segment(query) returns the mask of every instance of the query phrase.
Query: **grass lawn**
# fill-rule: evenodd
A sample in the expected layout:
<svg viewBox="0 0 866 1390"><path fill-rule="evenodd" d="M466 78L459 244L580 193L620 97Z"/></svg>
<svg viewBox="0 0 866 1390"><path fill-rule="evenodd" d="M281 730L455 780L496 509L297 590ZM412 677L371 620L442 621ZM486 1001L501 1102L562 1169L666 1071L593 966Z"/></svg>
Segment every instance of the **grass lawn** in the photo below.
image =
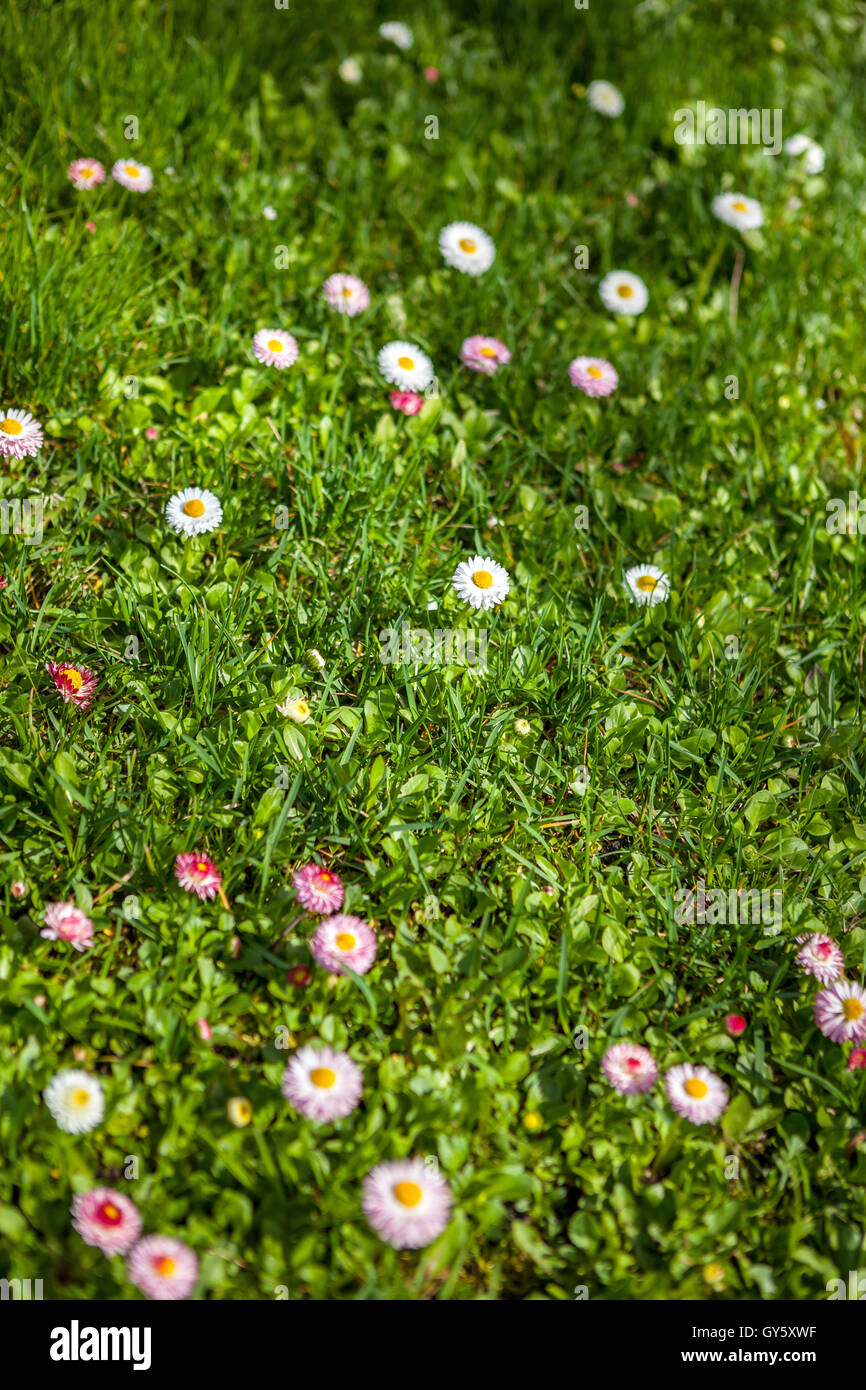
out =
<svg viewBox="0 0 866 1390"><path fill-rule="evenodd" d="M30 411L45 432L38 451L0 458L0 915L0 1276L43 1279L46 1299L142 1299L123 1259L84 1241L69 1217L73 1198L109 1186L135 1202L146 1234L180 1238L199 1260L195 1299L826 1299L831 1281L866 1269L864 1084L857 1061L866 892L866 802L862 698L866 597L858 512L864 391L864 6L841 0L719 3L444 0L438 4L170 0L10 0L0 21L6 64L0 284L4 411ZM445 1230L414 1248L395 1248L361 1211L365 1174L406 1157L454 1201ZM292 877L315 862L341 877L348 913L376 932L373 966L336 975L309 951L322 917L303 911ZM342 1119L316 1123L281 1094L282 1073L307 1043L348 1055L364 1075L361 1102ZM678 144L676 112L698 105L778 111L785 140L804 131L824 146L825 164L756 143ZM846 1042L815 1026L814 997L832 986L802 968L798 938L821 932L841 949ZM82 1134L60 1128L42 1096L52 1077L73 1068L101 1084L105 1116ZM376 356L391 341L407 342L434 364L418 415L395 410ZM676 1112L664 1075L682 1062L708 1068L727 1091L724 1110L702 1125ZM477 277L446 264L438 236L452 222L476 223L495 241L495 261ZM457 563L478 556L507 570L508 595L489 611L466 604L451 583ZM606 1078L601 1059L623 1041L650 1049L659 1078L647 1092L623 1095ZM166 522L168 498L189 486L216 494L221 524L188 540ZM75 904L95 929L85 949L39 935L51 903ZM599 295L603 276L624 269L649 289L643 314L611 313ZM191 851L219 867L220 892L202 901L177 883L175 857ZM357 274L371 293L363 313L334 313L321 292L333 272ZM619 388L596 398L571 384L567 366L582 355L613 364ZM512 358L489 376L461 365L461 343L479 333L502 341ZM251 340L262 329L295 337L299 358L285 372L256 359ZM744 232L712 214L722 191L760 202L764 225ZM662 602L633 602L624 574L646 564L663 571ZM87 708L65 699L82 677L50 678L45 663L87 668L99 682ZM612 81L626 102L614 118L592 109L590 81ZM132 160L153 170L153 189L128 192L110 173ZM104 182L78 190L66 171L80 157L105 166ZM415 34L405 50L377 30L397 18Z"/></svg>

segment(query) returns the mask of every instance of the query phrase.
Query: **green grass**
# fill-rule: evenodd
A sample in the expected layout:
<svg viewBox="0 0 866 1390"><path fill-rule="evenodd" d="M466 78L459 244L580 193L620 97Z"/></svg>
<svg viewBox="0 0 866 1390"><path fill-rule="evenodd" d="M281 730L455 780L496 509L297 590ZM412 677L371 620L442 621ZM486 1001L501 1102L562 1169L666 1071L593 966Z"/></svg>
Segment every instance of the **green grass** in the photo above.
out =
<svg viewBox="0 0 866 1390"><path fill-rule="evenodd" d="M861 695L866 616L861 537L827 533L825 504L861 483L865 7L857 3L572 5L563 0L391 7L371 3L67 3L12 2L4 13L4 178L0 251L4 400L43 421L47 442L38 459L4 460L0 498L47 497L42 543L0 535L2 942L0 946L0 1275L43 1278L50 1298L138 1298L120 1263L85 1246L69 1225L71 1194L107 1180L131 1193L149 1230L182 1235L203 1259L198 1298L575 1298L826 1298L827 1281L863 1269L863 1080L811 1023L813 988L793 962L796 935L826 929L843 944L849 977L862 980L866 837ZM325 855L349 883L347 905L377 925L380 957L364 980L291 986L286 970L310 959L290 880L297 865ZM508 567L513 591L489 624L488 670L383 665L378 634L387 627L481 626L450 590L455 562L478 550ZM407 1154L435 1155L456 1196L455 1215L441 1240L422 1253L393 1253L365 1226L359 1184L373 1163ZM616 1038L646 1041L662 1064L703 1061L724 1077L733 1101L718 1125L676 1125L663 1089L626 1101L605 1085L598 1061ZM318 1128L296 1117L279 1093L286 1031L348 1048L366 1074L363 1105L340 1125ZM823 177L753 147L678 147L672 112L699 99L723 107L782 107L785 137L805 128L827 148ZM783 928L677 924L672 894L702 877L711 887L783 889ZM375 352L404 335L431 353L442 394L412 421L392 414ZM109 1101L103 1126L80 1139L59 1132L39 1096L54 1071L73 1064L102 1076ZM226 513L219 533L184 547L163 523L167 496L192 481L218 492ZM126 152L154 167L154 192L137 199L109 181L87 196L71 189L65 166L84 153L110 164ZM492 271L474 282L441 264L438 230L463 217L489 229L498 246ZM94 918L98 944L82 957L37 936L46 902L73 899ZM222 867L227 900L200 907L174 885L174 855L202 845ZM43 665L66 655L99 673L100 699L84 717L60 703ZM600 305L598 278L618 266L641 274L652 298L640 320L618 321ZM349 323L328 314L319 287L334 269L354 270L371 286L371 310ZM571 389L564 369L578 353L599 353L618 366L619 393L596 403ZM673 579L669 603L642 612L626 604L621 572L641 560L660 564ZM709 203L724 185L761 199L767 223L745 240L713 219ZM513 365L488 381L457 369L462 338L491 332L512 348ZM251 334L273 323L297 335L301 359L284 375L253 362ZM591 113L582 90L595 76L616 82L628 104L617 122ZM416 30L408 55L378 39L378 23L398 16ZM274 708L290 692L305 694L314 716L295 727ZM254 1104L252 1124L234 1129L225 1102L241 1094ZM365 68L357 88L336 76L350 54ZM729 1009L750 1019L739 1043L723 1031ZM729 292L739 250L745 255L735 318Z"/></svg>

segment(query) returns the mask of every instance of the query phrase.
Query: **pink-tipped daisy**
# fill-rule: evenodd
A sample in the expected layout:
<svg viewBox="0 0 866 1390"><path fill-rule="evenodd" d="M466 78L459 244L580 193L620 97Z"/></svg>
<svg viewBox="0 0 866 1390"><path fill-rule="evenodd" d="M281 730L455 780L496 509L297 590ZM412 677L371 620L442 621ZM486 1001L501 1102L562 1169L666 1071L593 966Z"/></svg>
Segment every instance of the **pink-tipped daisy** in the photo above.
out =
<svg viewBox="0 0 866 1390"><path fill-rule="evenodd" d="M354 275L338 273L330 276L324 284L323 291L326 301L333 310L339 313L354 316L366 310L370 303L370 293L364 282Z"/></svg>
<svg viewBox="0 0 866 1390"><path fill-rule="evenodd" d="M344 965L360 976L368 972L376 958L377 948L377 937L368 924L360 918L352 915L337 914L328 918L320 924L312 940L310 949L316 962L336 974L342 974Z"/></svg>
<svg viewBox="0 0 866 1390"><path fill-rule="evenodd" d="M142 1219L136 1206L126 1195L107 1187L98 1187L88 1192L76 1195L73 1199L71 1210L73 1227L87 1244L98 1248L107 1255L123 1253L140 1238Z"/></svg>
<svg viewBox="0 0 866 1390"><path fill-rule="evenodd" d="M317 864L311 864L303 867L294 874L293 882L301 905L310 912L325 915L337 912L343 903L345 892L343 884L338 874Z"/></svg>
<svg viewBox="0 0 866 1390"><path fill-rule="evenodd" d="M447 1182L434 1164L429 1164L420 1158L379 1163L364 1177L362 1189L362 1209L370 1226L382 1239L395 1248L421 1248L436 1239L448 1226L453 1199Z"/></svg>
<svg viewBox="0 0 866 1390"><path fill-rule="evenodd" d="M665 1086L670 1101L677 1113L698 1125L713 1122L722 1114L728 1104L728 1091L721 1079L706 1067L686 1063L669 1068L665 1078Z"/></svg>
<svg viewBox="0 0 866 1390"><path fill-rule="evenodd" d="M98 683L97 677L88 669L73 663L56 663L48 661L45 668L56 688L62 695L65 702L72 703L81 710L86 710L92 702Z"/></svg>
<svg viewBox="0 0 866 1390"><path fill-rule="evenodd" d="M649 1050L642 1046L626 1043L616 1043L608 1049L603 1058L601 1065L605 1076L612 1087L623 1094L637 1094L650 1090L657 1080L658 1072L657 1064Z"/></svg>
<svg viewBox="0 0 866 1390"><path fill-rule="evenodd" d="M289 333L274 329L263 329L256 332L252 340L253 352L257 359L265 365L283 369L290 368L297 359L299 350L295 338Z"/></svg>
<svg viewBox="0 0 866 1390"><path fill-rule="evenodd" d="M747 1025L747 1021L745 1017L741 1015L732 1013L725 1016L724 1023L726 1029L730 1036L735 1037L739 1037L745 1032Z"/></svg>
<svg viewBox="0 0 866 1390"><path fill-rule="evenodd" d="M615 392L619 381L618 374L612 365L604 359L581 356L572 360L567 368L570 382L590 397L603 397Z"/></svg>
<svg viewBox="0 0 866 1390"><path fill-rule="evenodd" d="M213 899L219 892L222 881L222 875L210 857L206 854L198 852L185 852L177 855L175 867L175 874L179 884L184 890L197 895L201 901Z"/></svg>
<svg viewBox="0 0 866 1390"><path fill-rule="evenodd" d="M424 406L424 397L416 392L396 390L389 395L390 403L394 409L408 416L418 415Z"/></svg>
<svg viewBox="0 0 866 1390"><path fill-rule="evenodd" d="M461 345L460 358L464 365L474 371L492 376L500 366L508 364L511 360L511 354L508 348L497 339L482 335L474 335L465 339Z"/></svg>
<svg viewBox="0 0 866 1390"><path fill-rule="evenodd" d="M51 903L46 907L44 916L45 924L39 935L48 940L60 940L70 943L78 952L93 944L93 922L72 903Z"/></svg>
<svg viewBox="0 0 866 1390"><path fill-rule="evenodd" d="M20 459L37 454L43 443L43 433L41 424L28 412L18 409L0 410L0 457L13 457Z"/></svg>
<svg viewBox="0 0 866 1390"><path fill-rule="evenodd" d="M798 942L805 942L796 956L796 961L806 973L811 974L823 984L830 984L844 974L844 959L842 951L832 938L821 932L798 937Z"/></svg>
<svg viewBox="0 0 866 1390"><path fill-rule="evenodd" d="M288 973L288 980L295 988L303 988L307 986L311 983L313 977L313 973L309 966L300 964L293 967Z"/></svg>
<svg viewBox="0 0 866 1390"><path fill-rule="evenodd" d="M303 1046L292 1058L283 1075L281 1086L282 1093L300 1114L319 1123L326 1123L345 1117L357 1107L363 1090L363 1074L359 1066L345 1053L326 1047Z"/></svg>
<svg viewBox="0 0 866 1390"><path fill-rule="evenodd" d="M190 1247L180 1240L168 1236L152 1235L141 1239L132 1249L127 1259L127 1276L151 1300L179 1300L188 1298L193 1292L198 1276L198 1259Z"/></svg>
<svg viewBox="0 0 866 1390"><path fill-rule="evenodd" d="M142 193L149 191L153 184L153 176L150 167L130 159L116 161L112 168L112 177L120 184L130 190Z"/></svg>
<svg viewBox="0 0 866 1390"><path fill-rule="evenodd" d="M103 182L105 178L105 168L98 160L81 158L72 162L68 169L68 175L76 189L87 189L95 186Z"/></svg>
<svg viewBox="0 0 866 1390"><path fill-rule="evenodd" d="M847 1070L866 1069L866 1048L853 1048L849 1056L847 1066Z"/></svg>
<svg viewBox="0 0 866 1390"><path fill-rule="evenodd" d="M859 1043L866 1039L866 991L857 983L842 978L817 994L813 1007L815 1023L824 1035L836 1043L851 1042Z"/></svg>

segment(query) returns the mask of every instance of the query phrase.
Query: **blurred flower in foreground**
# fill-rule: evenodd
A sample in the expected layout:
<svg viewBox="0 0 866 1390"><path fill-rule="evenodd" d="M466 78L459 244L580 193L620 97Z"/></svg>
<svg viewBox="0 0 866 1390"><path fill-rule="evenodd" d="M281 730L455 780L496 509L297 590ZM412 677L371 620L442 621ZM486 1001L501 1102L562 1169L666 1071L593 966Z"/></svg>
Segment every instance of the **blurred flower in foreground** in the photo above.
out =
<svg viewBox="0 0 866 1390"><path fill-rule="evenodd" d="M198 1261L196 1255L184 1242L168 1236L150 1235L139 1241L133 1248L127 1260L127 1276L148 1298L156 1300L176 1300L188 1298L194 1290L198 1275Z"/></svg>
<svg viewBox="0 0 866 1390"><path fill-rule="evenodd" d="M363 1180L361 1205L369 1224L382 1239L395 1248L420 1248L430 1243L444 1231L449 1221L453 1199L447 1182L435 1166L418 1158L381 1163L375 1166Z"/></svg>
<svg viewBox="0 0 866 1390"><path fill-rule="evenodd" d="M98 1187L73 1198L71 1209L73 1227L87 1244L98 1248L107 1255L122 1253L140 1237L142 1223L141 1216L136 1206L126 1195L107 1187Z"/></svg>

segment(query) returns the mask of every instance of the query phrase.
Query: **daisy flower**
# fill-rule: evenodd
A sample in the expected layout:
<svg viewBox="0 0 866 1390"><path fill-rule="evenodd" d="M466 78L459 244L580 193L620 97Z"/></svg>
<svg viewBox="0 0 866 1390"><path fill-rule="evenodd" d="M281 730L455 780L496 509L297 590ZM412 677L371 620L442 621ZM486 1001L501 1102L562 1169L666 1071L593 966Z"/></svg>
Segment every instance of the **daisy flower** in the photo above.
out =
<svg viewBox="0 0 866 1390"><path fill-rule="evenodd" d="M253 1114L253 1108L251 1103L246 1097L234 1096L227 1101L226 1110L229 1121L236 1127L246 1127L251 1121Z"/></svg>
<svg viewBox="0 0 866 1390"><path fill-rule="evenodd" d="M830 984L844 973L844 957L840 948L827 934L815 933L809 936L802 936L797 939L805 943L797 954L796 961L807 974L812 974L823 984Z"/></svg>
<svg viewBox="0 0 866 1390"><path fill-rule="evenodd" d="M151 190L153 182L153 176L150 168L133 160L119 160L112 166L112 177L125 188L142 193Z"/></svg>
<svg viewBox="0 0 866 1390"><path fill-rule="evenodd" d="M29 412L17 409L11 409L7 411L0 411L0 457L13 457L21 459L27 456L35 456L43 443L43 434L42 427Z"/></svg>
<svg viewBox="0 0 866 1390"><path fill-rule="evenodd" d="M724 1023L727 1032L733 1037L739 1037L745 1032L747 1025L747 1021L744 1016L737 1014L729 1014L725 1016Z"/></svg>
<svg viewBox="0 0 866 1390"><path fill-rule="evenodd" d="M265 220L272 221L276 220L278 215L276 209L270 205L266 205L262 210L262 216Z"/></svg>
<svg viewBox="0 0 866 1390"><path fill-rule="evenodd" d="M363 1075L359 1066L345 1053L326 1047L305 1046L300 1049L288 1064L282 1078L281 1091L299 1113L316 1122L326 1123L345 1117L357 1107L363 1090Z"/></svg>
<svg viewBox="0 0 866 1390"><path fill-rule="evenodd" d="M71 1207L72 1225L87 1245L98 1247L106 1256L124 1252L137 1241L141 1233L142 1221L139 1211L129 1197L109 1187L98 1187L83 1194L75 1195Z"/></svg>
<svg viewBox="0 0 866 1390"><path fill-rule="evenodd" d="M45 925L40 934L44 939L67 941L78 952L93 944L93 922L72 903L51 903L46 907L44 917Z"/></svg>
<svg viewBox="0 0 866 1390"><path fill-rule="evenodd" d="M439 249L447 265L471 276L478 276L485 272L493 263L496 254L494 242L484 230L474 224L466 222L455 222L447 225L441 232L439 239Z"/></svg>
<svg viewBox="0 0 866 1390"><path fill-rule="evenodd" d="M150 1235L139 1241L133 1248L127 1259L127 1276L148 1298L156 1300L178 1300L188 1298L193 1292L198 1276L198 1261L196 1255L184 1242L168 1236Z"/></svg>
<svg viewBox="0 0 866 1390"><path fill-rule="evenodd" d="M339 875L315 863L304 866L294 874L293 881L301 905L310 912L324 915L328 915L339 910L344 900L345 890Z"/></svg>
<svg viewBox="0 0 866 1390"><path fill-rule="evenodd" d="M493 375L501 365L507 365L511 360L511 354L507 347L497 339L481 335L474 335L465 339L460 350L460 358L464 365L474 371L488 375Z"/></svg>
<svg viewBox="0 0 866 1390"><path fill-rule="evenodd" d="M394 409L408 416L416 415L422 410L424 403L424 397L416 392L396 390L389 395L390 403Z"/></svg>
<svg viewBox="0 0 866 1390"><path fill-rule="evenodd" d="M105 1106L104 1095L100 1081L80 1069L65 1069L55 1075L43 1092L43 1099L60 1129L68 1133L79 1134L92 1130L102 1121Z"/></svg>
<svg viewBox="0 0 866 1390"><path fill-rule="evenodd" d="M395 1248L421 1248L436 1239L448 1226L453 1199L447 1182L435 1166L417 1158L379 1163L363 1179L361 1205L369 1225L382 1239Z"/></svg>
<svg viewBox="0 0 866 1390"><path fill-rule="evenodd" d="M308 702L302 698L287 699L283 704L279 704L275 707L279 713L297 723L305 723L310 717L311 712Z"/></svg>
<svg viewBox="0 0 866 1390"><path fill-rule="evenodd" d="M263 329L256 332L252 341L254 355L262 364L282 369L290 368L298 357L298 344L291 334L275 329Z"/></svg>
<svg viewBox="0 0 866 1390"><path fill-rule="evenodd" d="M338 273L330 276L323 285L323 292L326 300L330 307L338 313L354 316L369 308L370 298L369 290L364 282L354 275Z"/></svg>
<svg viewBox="0 0 866 1390"><path fill-rule="evenodd" d="M336 974L341 974L344 965L359 975L367 973L375 960L377 951L377 937L366 922L356 916L341 914L334 914L321 923L312 940L310 948L316 962Z"/></svg>
<svg viewBox="0 0 866 1390"><path fill-rule="evenodd" d="M618 117L622 113L625 104L624 99L618 89L609 82L602 80L595 80L590 83L587 89L587 99L592 109L599 113L612 118Z"/></svg>
<svg viewBox="0 0 866 1390"><path fill-rule="evenodd" d="M668 576L658 567L651 565L634 566L627 571L624 577L623 584L633 601L639 604L654 604L665 601L669 594L670 584Z"/></svg>
<svg viewBox="0 0 866 1390"><path fill-rule="evenodd" d="M393 43L402 50L406 51L412 47L414 37L411 29L405 23L394 21L382 23L378 31L380 36Z"/></svg>
<svg viewBox="0 0 866 1390"><path fill-rule="evenodd" d="M627 271L615 270L604 276L599 285L599 294L606 308L615 313L632 316L641 314L648 304L649 294L646 284L639 276Z"/></svg>
<svg viewBox="0 0 866 1390"><path fill-rule="evenodd" d="M72 162L68 169L68 175L76 189L86 189L102 183L105 178L105 170L103 165L97 160L81 158Z"/></svg>
<svg viewBox="0 0 866 1390"><path fill-rule="evenodd" d="M178 534L183 534L186 538L194 537L214 531L221 525L223 514L221 504L217 496L208 490L195 487L188 487L171 496L165 507L165 516L168 523Z"/></svg>
<svg viewBox="0 0 866 1390"><path fill-rule="evenodd" d="M603 359L581 356L572 360L567 369L571 383L590 397L601 397L609 395L616 390L619 380L617 372L611 364Z"/></svg>
<svg viewBox="0 0 866 1390"><path fill-rule="evenodd" d="M847 1070L866 1069L866 1049L862 1048L853 1048L849 1056L847 1066Z"/></svg>
<svg viewBox="0 0 866 1390"><path fill-rule="evenodd" d="M313 977L311 969L305 965L295 965L288 973L288 980L294 987L299 988L305 987L311 983Z"/></svg>
<svg viewBox="0 0 866 1390"><path fill-rule="evenodd" d="M712 211L717 218L726 224L741 231L757 228L763 224L764 218L761 206L757 201L738 193L721 193L713 200Z"/></svg>
<svg viewBox="0 0 866 1390"><path fill-rule="evenodd" d="M340 63L338 70L340 78L346 83L350 85L355 85L361 82L363 75L360 64L354 58L347 58Z"/></svg>
<svg viewBox="0 0 866 1390"><path fill-rule="evenodd" d="M531 726L529 721L524 718L516 718L514 722L514 729L518 736L525 737L529 735L531 731Z"/></svg>
<svg viewBox="0 0 866 1390"><path fill-rule="evenodd" d="M457 566L452 579L452 583L459 597L476 609L489 610L499 605L508 594L510 587L510 580L506 570L493 559L477 555L470 559L460 562Z"/></svg>
<svg viewBox="0 0 866 1390"><path fill-rule="evenodd" d="M195 894L203 901L212 899L218 894L222 881L222 874L208 855L200 852L187 852L176 855L175 875L179 884L184 890Z"/></svg>
<svg viewBox="0 0 866 1390"><path fill-rule="evenodd" d="M388 343L380 349L377 360L380 372L385 379L404 391L424 391L432 381L434 375L432 362L417 346L397 339Z"/></svg>
<svg viewBox="0 0 866 1390"><path fill-rule="evenodd" d="M87 709L92 701L98 684L97 677L88 669L73 663L56 663L48 661L45 669L53 681L55 686L61 693L65 702L71 702L82 710Z"/></svg>
<svg viewBox="0 0 866 1390"><path fill-rule="evenodd" d="M24 897L27 891L27 884L23 881L18 880L13 882L10 886L10 890L13 897L17 899Z"/></svg>
<svg viewBox="0 0 866 1390"><path fill-rule="evenodd" d="M838 1043L850 1041L858 1043L866 1039L866 991L854 982L840 979L817 994L813 1007L815 1023L825 1036Z"/></svg>
<svg viewBox="0 0 866 1390"><path fill-rule="evenodd" d="M665 1086L671 1103L677 1112L695 1124L711 1123L720 1117L728 1102L728 1091L721 1079L706 1067L685 1063L669 1069L665 1077Z"/></svg>
<svg viewBox="0 0 866 1390"><path fill-rule="evenodd" d="M601 1065L605 1076L612 1087L622 1094L635 1094L649 1091L658 1079L658 1065L649 1050L642 1046L626 1043L616 1043L608 1049L604 1055Z"/></svg>

